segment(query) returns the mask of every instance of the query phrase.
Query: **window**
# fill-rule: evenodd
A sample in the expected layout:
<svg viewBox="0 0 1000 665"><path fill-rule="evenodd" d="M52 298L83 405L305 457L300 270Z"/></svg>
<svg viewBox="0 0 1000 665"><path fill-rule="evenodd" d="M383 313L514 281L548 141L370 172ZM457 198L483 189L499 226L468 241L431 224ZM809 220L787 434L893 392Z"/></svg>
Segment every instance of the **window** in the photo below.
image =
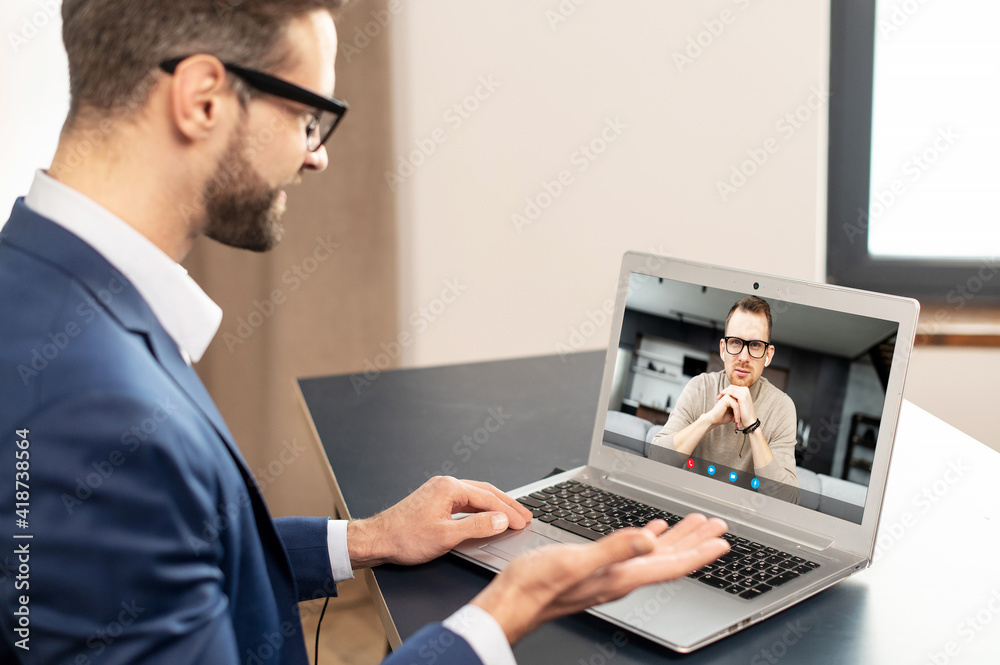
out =
<svg viewBox="0 0 1000 665"><path fill-rule="evenodd" d="M828 282L904 295L955 307L1000 304L1000 78L996 76L1000 45L993 32L1000 21L1000 3L962 0L940 4L917 0L834 0L831 5L831 84L827 253Z"/></svg>

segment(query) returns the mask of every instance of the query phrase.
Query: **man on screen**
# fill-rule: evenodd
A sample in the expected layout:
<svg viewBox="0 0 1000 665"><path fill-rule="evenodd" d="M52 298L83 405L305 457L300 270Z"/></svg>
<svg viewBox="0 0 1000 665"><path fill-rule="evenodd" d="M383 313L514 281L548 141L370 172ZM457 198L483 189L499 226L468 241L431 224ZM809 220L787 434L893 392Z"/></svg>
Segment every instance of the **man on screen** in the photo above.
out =
<svg viewBox="0 0 1000 665"><path fill-rule="evenodd" d="M691 380L682 392L664 428L653 438L652 445L674 450L685 456L694 455L702 459L752 475L761 481L760 491L794 502L798 500L798 485L795 468L796 420L795 406L790 398L761 375L774 356L775 348L770 342L772 322L770 308L766 300L749 295L734 304L727 317L724 337L720 340L719 352L724 364L724 371L701 374Z"/></svg>

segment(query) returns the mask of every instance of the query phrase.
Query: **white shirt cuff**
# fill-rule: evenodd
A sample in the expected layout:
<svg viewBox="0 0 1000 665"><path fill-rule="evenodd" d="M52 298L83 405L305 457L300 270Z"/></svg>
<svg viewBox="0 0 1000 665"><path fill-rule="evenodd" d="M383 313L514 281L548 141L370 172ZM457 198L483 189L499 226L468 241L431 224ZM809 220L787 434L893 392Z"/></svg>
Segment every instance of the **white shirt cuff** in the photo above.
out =
<svg viewBox="0 0 1000 665"><path fill-rule="evenodd" d="M516 665L510 645L502 629L493 617L479 606L465 605L443 622L443 626L465 639L484 665Z"/></svg>
<svg viewBox="0 0 1000 665"><path fill-rule="evenodd" d="M334 582L338 583L354 578L354 573L350 561L347 543L347 520L332 520L328 520L328 550Z"/></svg>

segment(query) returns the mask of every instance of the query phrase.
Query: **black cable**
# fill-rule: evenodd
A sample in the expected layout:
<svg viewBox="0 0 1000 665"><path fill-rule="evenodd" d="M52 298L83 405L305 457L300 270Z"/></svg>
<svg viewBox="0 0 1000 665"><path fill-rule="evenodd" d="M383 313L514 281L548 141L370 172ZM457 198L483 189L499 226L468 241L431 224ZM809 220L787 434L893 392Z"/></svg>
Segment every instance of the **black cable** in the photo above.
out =
<svg viewBox="0 0 1000 665"><path fill-rule="evenodd" d="M314 665L318 665L318 655L320 636L320 630L321 624L330 599L328 595L325 601L320 616L318 620L316 629L315 650Z"/></svg>

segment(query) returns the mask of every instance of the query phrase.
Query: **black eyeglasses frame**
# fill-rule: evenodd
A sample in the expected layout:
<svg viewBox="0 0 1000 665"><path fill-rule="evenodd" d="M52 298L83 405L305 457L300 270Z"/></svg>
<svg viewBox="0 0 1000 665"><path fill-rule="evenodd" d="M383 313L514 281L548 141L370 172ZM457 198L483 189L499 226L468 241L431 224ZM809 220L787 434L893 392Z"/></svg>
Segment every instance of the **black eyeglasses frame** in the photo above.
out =
<svg viewBox="0 0 1000 665"><path fill-rule="evenodd" d="M774 345L763 340L745 340L741 338L733 336L725 336L722 338L726 351L731 355L739 355L745 347L751 358L760 359L766 355L768 348ZM760 356L754 356L750 351L749 343L750 344L755 342L765 344L763 352ZM741 345L739 350L735 353L729 350L729 339L734 339L740 341Z"/></svg>
<svg viewBox="0 0 1000 665"><path fill-rule="evenodd" d="M334 118L333 122L315 146L307 148L314 152L325 143L338 125L349 108L347 104L339 100L322 96L275 76L220 60L226 70L232 73L260 92L298 103L332 114ZM159 64L160 69L172 75L181 61L193 56L188 55L167 60ZM307 142L313 133L307 131Z"/></svg>

